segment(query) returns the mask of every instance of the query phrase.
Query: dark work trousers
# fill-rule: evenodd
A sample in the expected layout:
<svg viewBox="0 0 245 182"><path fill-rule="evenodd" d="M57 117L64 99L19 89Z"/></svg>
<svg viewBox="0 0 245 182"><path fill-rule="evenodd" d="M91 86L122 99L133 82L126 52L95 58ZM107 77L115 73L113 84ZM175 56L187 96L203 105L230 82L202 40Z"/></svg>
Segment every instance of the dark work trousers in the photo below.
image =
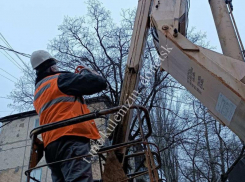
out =
<svg viewBox="0 0 245 182"><path fill-rule="evenodd" d="M45 154L46 162L49 163L74 157L82 155L86 155L89 153L90 149L90 140L86 138L77 136L64 136L49 144L48 145L45 149ZM93 182L91 166L91 164L82 159L76 160L78 159L74 160L73 160L52 165L48 166L51 170L52 174L51 174L53 182ZM89 161L91 160L87 158L88 162Z"/></svg>

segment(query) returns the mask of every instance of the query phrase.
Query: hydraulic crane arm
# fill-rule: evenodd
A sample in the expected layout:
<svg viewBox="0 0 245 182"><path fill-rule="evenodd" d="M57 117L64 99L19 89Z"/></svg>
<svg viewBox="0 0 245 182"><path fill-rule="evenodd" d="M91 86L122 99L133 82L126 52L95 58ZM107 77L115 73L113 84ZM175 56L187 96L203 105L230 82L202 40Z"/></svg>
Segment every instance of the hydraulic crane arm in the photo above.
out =
<svg viewBox="0 0 245 182"><path fill-rule="evenodd" d="M219 36L221 40L223 51L227 56L215 52L198 46L192 43L184 37L183 32L180 26L182 24L180 17L186 16L184 12L187 0L166 0L164 1L158 1L153 8L151 16L152 23L156 30L158 35L157 44L157 48L162 61L161 68L164 69L206 106L215 118L228 127L240 137L245 142L245 63L244 63L241 51L238 41L235 36L234 28L227 25L230 19L228 19L228 12L225 1L211 1L211 6L218 31ZM217 17L220 21L218 22L216 18L219 14L215 12L221 7L224 8L223 17ZM228 26L230 29L221 30L221 27L226 27ZM169 48L169 52L165 51L167 46ZM226 43L230 40L231 44ZM225 20L221 18L226 18Z"/></svg>
<svg viewBox="0 0 245 182"><path fill-rule="evenodd" d="M230 128L234 132L244 141L245 141L245 87L245 63L201 47L195 45L188 41L185 37L180 34L176 37L173 36L174 32L174 28L170 27L165 30L158 30L160 42L158 43L172 48L171 53L168 54L169 57L161 56L164 61L162 63L161 68L165 70L179 82L208 108L215 118Z"/></svg>
<svg viewBox="0 0 245 182"><path fill-rule="evenodd" d="M198 46L190 42L186 37L188 17L189 0L139 0L132 39L125 73L125 77L121 94L120 104L124 104L127 99L134 89L138 89L139 78L139 74L143 60L144 51L149 25L154 31L154 42L160 56L161 64L161 68L166 71L189 91L206 106L216 119L228 127L234 132L245 142L245 73L244 52L241 40L236 38L239 37L238 31L232 26L236 24L232 20L225 0L209 0L210 5L221 44L224 55L212 51ZM113 139L113 143L116 144L128 141L132 115L129 111L124 117L120 123L118 129L115 133ZM120 152L125 156L125 150ZM229 6L230 11L233 8Z"/></svg>
<svg viewBox="0 0 245 182"><path fill-rule="evenodd" d="M243 124L244 116L242 112L245 98L244 92L245 74L245 68L244 57L241 43L237 38L238 32L234 28L225 0L209 0L210 5L221 44L224 55L208 50L193 44L185 38L187 30L189 0L139 0L135 22L133 35L132 37L123 86L121 94L120 104L124 104L129 95L138 87L139 79L139 71L143 63L142 59L144 52L146 37L149 27L147 16L150 16L150 20L151 28L155 29L155 45L161 55L162 63L161 67L168 72L181 84L202 102L219 121L226 125L232 130L241 138L245 141L245 124ZM114 136L114 144L124 142L126 142L128 138L131 119L130 113L128 113L119 125L119 129ZM167 52L168 56L165 58L166 52L162 47L170 47L171 53Z"/></svg>

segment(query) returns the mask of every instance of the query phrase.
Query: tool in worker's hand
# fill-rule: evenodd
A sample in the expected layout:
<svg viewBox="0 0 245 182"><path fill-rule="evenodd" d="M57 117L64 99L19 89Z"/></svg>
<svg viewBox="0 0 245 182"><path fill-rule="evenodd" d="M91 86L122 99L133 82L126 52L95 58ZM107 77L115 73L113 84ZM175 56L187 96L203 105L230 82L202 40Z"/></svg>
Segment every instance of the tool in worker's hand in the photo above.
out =
<svg viewBox="0 0 245 182"><path fill-rule="evenodd" d="M90 73L94 74L99 75L98 73L90 69L85 67L86 66L80 66L82 65L76 67L78 68L75 69L75 73L83 75L84 73L84 75Z"/></svg>
<svg viewBox="0 0 245 182"><path fill-rule="evenodd" d="M83 68L86 68L83 66L77 66L76 70L75 68L75 73L80 73Z"/></svg>

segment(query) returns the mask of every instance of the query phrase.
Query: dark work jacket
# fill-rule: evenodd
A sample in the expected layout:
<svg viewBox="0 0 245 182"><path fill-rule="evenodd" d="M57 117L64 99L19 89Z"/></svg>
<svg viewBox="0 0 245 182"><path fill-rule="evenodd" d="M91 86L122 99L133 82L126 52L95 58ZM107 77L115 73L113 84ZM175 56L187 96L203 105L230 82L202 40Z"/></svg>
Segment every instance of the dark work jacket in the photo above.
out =
<svg viewBox="0 0 245 182"><path fill-rule="evenodd" d="M59 73L61 73L58 78L58 86L59 90L65 94L79 97L85 95L91 95L106 89L107 86L106 81L104 78L98 75L91 73L89 73L82 75L69 72L57 72L53 73L50 73L42 76L38 76L36 79L36 84L41 80L46 77L52 75Z"/></svg>

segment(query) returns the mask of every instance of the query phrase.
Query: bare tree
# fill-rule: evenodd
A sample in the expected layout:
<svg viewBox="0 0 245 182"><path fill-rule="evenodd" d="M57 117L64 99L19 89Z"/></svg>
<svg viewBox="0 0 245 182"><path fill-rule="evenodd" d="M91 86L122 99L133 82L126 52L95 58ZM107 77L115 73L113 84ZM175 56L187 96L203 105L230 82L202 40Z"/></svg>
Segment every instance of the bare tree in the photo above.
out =
<svg viewBox="0 0 245 182"><path fill-rule="evenodd" d="M63 68L68 68L73 71L77 65L85 65L93 69L106 79L109 86L109 91L105 93L110 97L112 106L118 105L119 101L121 88L124 75L125 63L127 58L130 40L132 32L132 24L134 17L134 11L123 11L123 19L119 25L113 22L109 11L102 7L101 3L96 0L88 1L88 12L86 17L73 18L65 17L63 24L59 28L61 34L50 43L48 47L60 61L59 65Z"/></svg>
<svg viewBox="0 0 245 182"><path fill-rule="evenodd" d="M191 115L193 115L193 123L199 123L199 125L191 130L185 133L186 140L181 143L180 147L181 155L179 155L179 164L181 176L184 181L206 181L215 182L220 179L221 175L226 171L239 155L243 147L238 137L228 129L224 127L210 115L207 109L197 100L193 100L193 107L190 111L190 115L189 119L191 119Z"/></svg>
<svg viewBox="0 0 245 182"><path fill-rule="evenodd" d="M24 67L23 70L23 76L19 79L15 85L15 89L12 91L8 97L8 98L13 100L13 103L8 105L10 107L21 112L29 110L34 109L33 103L34 99L34 96L33 98L35 87L34 88L35 83L35 79L36 75L35 74L35 70L34 72L29 64L28 63L28 67Z"/></svg>
<svg viewBox="0 0 245 182"><path fill-rule="evenodd" d="M223 175L230 165L235 161L241 150L241 144L238 138L227 129L222 126L210 116L206 108L197 101L178 82L165 72L161 72L158 67L150 75L146 72L153 67L158 57L150 30L144 56L144 64L140 75L149 77L148 85L140 84L139 89L142 93L137 103L145 106L149 110L151 117L154 131L150 140L155 142L160 148L162 160L161 177L167 181L171 182L176 181L190 181L194 182L209 181L214 181L218 179L221 173ZM106 79L109 86L109 90L96 95L96 98L106 100L110 107L118 105L120 97L126 64L135 17L135 10L123 10L121 14L122 18L121 22L117 24L113 22L109 11L105 9L98 0L89 0L87 3L88 11L86 16L73 18L69 17L65 17L63 23L58 27L60 34L49 43L48 48L59 61L58 66L62 69L72 71L79 65L85 65L93 69ZM16 87L9 96L15 102L9 106L17 110L22 111L33 109L33 100L35 77L34 71L26 68L23 76L16 85ZM207 48L212 48L206 40L206 33L196 32L193 27L188 34L188 39L195 43Z"/></svg>

